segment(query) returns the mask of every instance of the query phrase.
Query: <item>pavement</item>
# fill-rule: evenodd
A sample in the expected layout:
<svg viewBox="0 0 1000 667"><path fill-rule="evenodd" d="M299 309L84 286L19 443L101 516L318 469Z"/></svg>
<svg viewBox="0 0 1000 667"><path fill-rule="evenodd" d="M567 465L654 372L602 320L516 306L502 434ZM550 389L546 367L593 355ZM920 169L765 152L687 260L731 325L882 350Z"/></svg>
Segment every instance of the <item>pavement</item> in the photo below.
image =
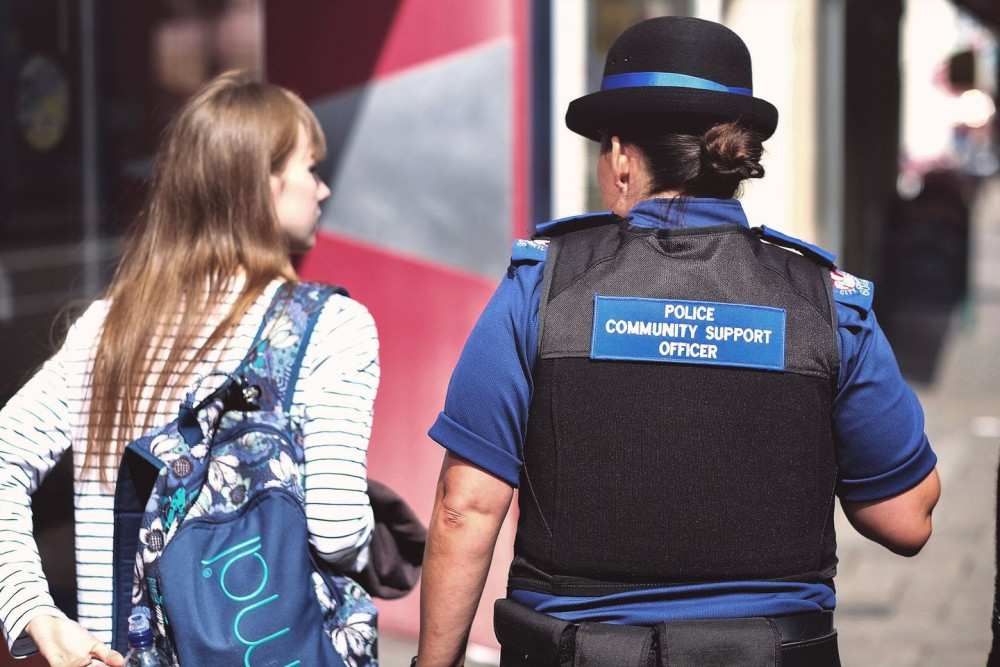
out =
<svg viewBox="0 0 1000 667"><path fill-rule="evenodd" d="M900 558L858 536L839 514L837 523L840 563L837 581L838 606L836 620L844 664L889 667L983 667L989 651L995 570L994 549L996 488L1000 439L1000 187L1000 180L994 179L982 184L973 203L969 297L949 310L916 307L895 314L890 337L904 370L932 364L930 378L912 383L925 409L927 434L937 454L943 494L934 514L934 534L922 553L911 559ZM917 341L940 331L940 343L936 350L923 349L905 337L909 330Z"/></svg>
<svg viewBox="0 0 1000 667"><path fill-rule="evenodd" d="M972 214L970 278L968 295L960 304L914 304L880 315L904 371L924 406L928 436L939 458L938 469L942 483L942 497L934 513L934 534L925 548L914 558L899 557L855 533L838 508L837 518L840 564L836 581L838 602L836 618L844 667L983 667L989 651L995 570L994 559L995 504L1000 437L1000 177L983 183L976 194ZM382 664L388 667L405 666L415 651L415 641L406 637L382 637L381 644ZM474 647L467 665L485 667L499 664L488 648Z"/></svg>

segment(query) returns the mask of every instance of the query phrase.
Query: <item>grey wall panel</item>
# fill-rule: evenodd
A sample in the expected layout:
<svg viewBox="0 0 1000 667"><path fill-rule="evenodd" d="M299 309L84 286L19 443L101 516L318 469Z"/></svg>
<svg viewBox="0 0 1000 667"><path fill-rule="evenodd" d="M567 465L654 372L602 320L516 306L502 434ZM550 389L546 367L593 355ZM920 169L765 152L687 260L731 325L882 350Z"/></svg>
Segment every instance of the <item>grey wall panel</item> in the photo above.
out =
<svg viewBox="0 0 1000 667"><path fill-rule="evenodd" d="M326 132L331 154L320 170L333 192L323 209L320 228L367 241L394 250L492 278L501 275L508 263L512 208L512 45L498 43L432 62L331 98L316 101L312 105Z"/></svg>

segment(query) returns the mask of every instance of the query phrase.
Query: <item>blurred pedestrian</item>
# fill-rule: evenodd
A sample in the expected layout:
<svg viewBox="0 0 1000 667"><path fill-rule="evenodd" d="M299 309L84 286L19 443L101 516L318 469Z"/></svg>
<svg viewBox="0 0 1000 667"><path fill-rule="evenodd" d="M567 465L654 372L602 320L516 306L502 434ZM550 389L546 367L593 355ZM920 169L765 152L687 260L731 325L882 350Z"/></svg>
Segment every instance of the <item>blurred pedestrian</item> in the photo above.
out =
<svg viewBox="0 0 1000 667"><path fill-rule="evenodd" d="M776 130L777 110L753 95L750 54L739 37L723 25L688 17L660 17L639 23L618 36L607 57L601 90L571 102L565 119L570 129L602 144L595 172L608 213L561 220L539 226L535 241L516 241L510 268L470 336L451 379L446 404L429 434L447 449L432 516L422 584L419 666L460 665L496 539L516 486L520 489L517 533L506 598L495 605L494 626L502 648L501 665L840 665L833 621L836 550L833 514L836 495L856 530L901 555L915 555L927 541L939 488L935 458L923 430L923 413L871 311L872 284L837 269L823 250L765 228L751 228L737 198L744 180L763 177L762 142Z"/></svg>

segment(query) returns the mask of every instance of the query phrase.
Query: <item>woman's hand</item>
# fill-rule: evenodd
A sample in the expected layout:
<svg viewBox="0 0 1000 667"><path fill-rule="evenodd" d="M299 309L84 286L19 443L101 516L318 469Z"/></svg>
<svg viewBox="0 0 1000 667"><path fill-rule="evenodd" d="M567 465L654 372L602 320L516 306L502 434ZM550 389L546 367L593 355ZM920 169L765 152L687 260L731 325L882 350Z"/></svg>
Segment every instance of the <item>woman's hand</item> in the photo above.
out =
<svg viewBox="0 0 1000 667"><path fill-rule="evenodd" d="M67 618L48 615L42 615L31 620L25 629L51 667L88 667L94 659L110 667L123 667L125 663L124 657L116 651L112 650L79 624Z"/></svg>

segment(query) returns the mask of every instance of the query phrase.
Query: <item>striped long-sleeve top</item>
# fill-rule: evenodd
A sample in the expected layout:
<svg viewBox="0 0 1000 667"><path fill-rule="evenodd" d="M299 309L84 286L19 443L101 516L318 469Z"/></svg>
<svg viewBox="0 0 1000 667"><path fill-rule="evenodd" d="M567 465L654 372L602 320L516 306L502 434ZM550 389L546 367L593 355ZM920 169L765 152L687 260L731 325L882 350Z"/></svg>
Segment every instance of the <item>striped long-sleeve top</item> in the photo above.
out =
<svg viewBox="0 0 1000 667"><path fill-rule="evenodd" d="M43 614L62 615L49 593L32 532L30 496L67 449L73 450L78 621L104 642L111 642L113 514L114 490L101 482L98 470L82 471L89 407L88 377L108 303L96 300L72 326L61 349L0 409L0 621L12 655L23 656L37 649L23 629L35 617ZM305 353L293 402L304 407L306 512L311 544L322 558L346 568L360 569L365 563L374 520L366 492L366 454L379 375L377 332L372 318L364 306L344 296L333 295L323 308ZM213 371L233 371L246 354L279 282L274 280L250 308L226 343L211 351L191 376L171 379L177 390L191 386L197 378ZM176 400L155 408L157 425L176 418ZM210 323L189 353L193 356L217 320ZM236 284L219 313L231 306L241 285ZM141 425L150 407L145 399L135 419Z"/></svg>

